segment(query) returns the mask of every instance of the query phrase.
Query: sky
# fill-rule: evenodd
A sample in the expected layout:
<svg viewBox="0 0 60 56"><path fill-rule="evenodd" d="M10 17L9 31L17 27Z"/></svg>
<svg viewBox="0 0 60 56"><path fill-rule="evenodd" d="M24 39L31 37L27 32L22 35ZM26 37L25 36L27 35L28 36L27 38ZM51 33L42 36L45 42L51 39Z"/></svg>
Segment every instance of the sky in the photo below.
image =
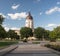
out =
<svg viewBox="0 0 60 56"><path fill-rule="evenodd" d="M52 30L58 26L60 26L60 0L0 0L0 15L4 15L2 16L6 18L5 19L2 25L7 32L9 29L14 29L12 30L16 29L14 30L20 29L20 28L25 26L25 22L28 11L29 13L29 10L33 18L34 24L34 28L41 27L45 28L47 30Z"/></svg>

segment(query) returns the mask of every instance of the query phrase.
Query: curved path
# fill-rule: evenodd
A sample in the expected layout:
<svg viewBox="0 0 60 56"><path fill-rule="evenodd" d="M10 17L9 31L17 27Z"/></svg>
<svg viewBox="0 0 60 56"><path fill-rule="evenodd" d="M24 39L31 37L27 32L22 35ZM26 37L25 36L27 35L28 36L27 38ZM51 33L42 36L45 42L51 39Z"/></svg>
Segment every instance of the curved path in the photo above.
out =
<svg viewBox="0 0 60 56"><path fill-rule="evenodd" d="M19 47L9 53L4 56L60 56L60 55L57 54L50 49L42 46L39 44L30 44L24 43L26 44L20 44L17 46Z"/></svg>

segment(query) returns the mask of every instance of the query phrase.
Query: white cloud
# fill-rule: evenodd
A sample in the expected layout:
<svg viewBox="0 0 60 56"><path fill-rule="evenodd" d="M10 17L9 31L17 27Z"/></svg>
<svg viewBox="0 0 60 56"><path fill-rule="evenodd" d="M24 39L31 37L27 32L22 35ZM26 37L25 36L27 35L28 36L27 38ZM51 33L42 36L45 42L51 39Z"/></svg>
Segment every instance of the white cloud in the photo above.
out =
<svg viewBox="0 0 60 56"><path fill-rule="evenodd" d="M22 12L20 13L14 13L16 14L9 13L8 16L12 19L17 19L26 18L27 17L27 13L26 12Z"/></svg>
<svg viewBox="0 0 60 56"><path fill-rule="evenodd" d="M5 25L7 24L3 24L2 27L4 27L5 30L8 31L11 29L12 30L20 30L20 28L16 27L11 27L9 24Z"/></svg>
<svg viewBox="0 0 60 56"><path fill-rule="evenodd" d="M16 9L20 6L19 4L15 5L16 4L12 5L12 7L11 8L15 10Z"/></svg>
<svg viewBox="0 0 60 56"><path fill-rule="evenodd" d="M14 27L8 27L5 25L3 25L4 29L7 31L11 30L9 29L14 30L20 30L20 28Z"/></svg>
<svg viewBox="0 0 60 56"><path fill-rule="evenodd" d="M45 26L45 30L46 29L51 31L59 25L56 24L47 24L49 25Z"/></svg>
<svg viewBox="0 0 60 56"><path fill-rule="evenodd" d="M9 31L9 27L5 27L3 28L7 31Z"/></svg>
<svg viewBox="0 0 60 56"><path fill-rule="evenodd" d="M58 25L55 24L49 24L45 27L54 27Z"/></svg>
<svg viewBox="0 0 60 56"><path fill-rule="evenodd" d="M15 27L13 27L9 29L13 30L20 30L20 28Z"/></svg>
<svg viewBox="0 0 60 56"><path fill-rule="evenodd" d="M50 30L52 30L58 26L60 26L60 24L47 24L49 25L45 26L45 29Z"/></svg>
<svg viewBox="0 0 60 56"><path fill-rule="evenodd" d="M0 13L0 15L1 15L5 18L7 17L2 13Z"/></svg>
<svg viewBox="0 0 60 56"><path fill-rule="evenodd" d="M8 28L6 24L3 24L2 27L5 27L3 28L7 31L9 31L9 26Z"/></svg>
<svg viewBox="0 0 60 56"><path fill-rule="evenodd" d="M40 15L42 15L42 12L40 12Z"/></svg>
<svg viewBox="0 0 60 56"><path fill-rule="evenodd" d="M57 2L58 6L60 3L60 2Z"/></svg>
<svg viewBox="0 0 60 56"><path fill-rule="evenodd" d="M5 26L4 29L7 31L11 30L9 29L14 30L20 30L20 28L14 27L8 28L10 27Z"/></svg>
<svg viewBox="0 0 60 56"><path fill-rule="evenodd" d="M58 7L53 7L55 8L51 8L51 9L46 11L45 14L50 14L54 12L60 12L60 8Z"/></svg>

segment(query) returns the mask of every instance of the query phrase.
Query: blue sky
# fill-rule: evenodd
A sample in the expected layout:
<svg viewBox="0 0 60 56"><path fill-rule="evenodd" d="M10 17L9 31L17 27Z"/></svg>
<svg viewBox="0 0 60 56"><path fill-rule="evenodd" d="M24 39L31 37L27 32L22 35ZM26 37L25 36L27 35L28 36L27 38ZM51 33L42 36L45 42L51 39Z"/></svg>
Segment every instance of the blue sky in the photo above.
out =
<svg viewBox="0 0 60 56"><path fill-rule="evenodd" d="M58 26L60 26L60 0L0 0L0 14L2 14L5 18L5 19L2 26L7 30L12 29L20 29L20 28L25 26L25 22L27 14L27 12L29 12L30 10L32 17L33 15L34 25L35 29L37 27L42 27L48 30L54 30L52 29Z"/></svg>

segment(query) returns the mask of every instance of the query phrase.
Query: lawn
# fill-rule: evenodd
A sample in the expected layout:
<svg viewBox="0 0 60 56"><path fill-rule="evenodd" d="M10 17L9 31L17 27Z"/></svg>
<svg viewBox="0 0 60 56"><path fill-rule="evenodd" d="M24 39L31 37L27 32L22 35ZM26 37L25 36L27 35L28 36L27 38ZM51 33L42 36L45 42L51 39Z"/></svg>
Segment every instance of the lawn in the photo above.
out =
<svg viewBox="0 0 60 56"><path fill-rule="evenodd" d="M13 44L17 44L19 42L15 41L2 41L4 42L0 42L0 48L4 48L5 47Z"/></svg>

